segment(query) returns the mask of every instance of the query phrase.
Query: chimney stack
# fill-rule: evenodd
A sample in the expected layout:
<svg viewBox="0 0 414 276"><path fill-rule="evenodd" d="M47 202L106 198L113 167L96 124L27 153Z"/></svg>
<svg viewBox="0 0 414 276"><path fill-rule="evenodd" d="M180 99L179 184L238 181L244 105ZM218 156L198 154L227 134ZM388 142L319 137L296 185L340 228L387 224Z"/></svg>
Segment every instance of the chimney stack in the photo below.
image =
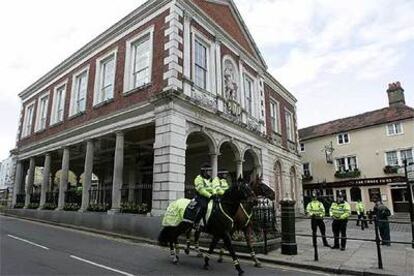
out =
<svg viewBox="0 0 414 276"><path fill-rule="evenodd" d="M405 105L405 101L404 90L401 86L401 84L400 82L396 82L394 83L390 83L388 86L387 92L389 101L389 106L404 105Z"/></svg>

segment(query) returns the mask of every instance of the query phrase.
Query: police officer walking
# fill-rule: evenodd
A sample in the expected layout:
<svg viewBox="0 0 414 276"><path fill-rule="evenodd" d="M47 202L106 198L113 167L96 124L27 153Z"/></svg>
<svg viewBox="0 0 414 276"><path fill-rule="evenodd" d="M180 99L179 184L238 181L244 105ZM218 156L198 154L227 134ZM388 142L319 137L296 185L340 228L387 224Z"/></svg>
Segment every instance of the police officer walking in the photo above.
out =
<svg viewBox="0 0 414 276"><path fill-rule="evenodd" d="M317 243L317 228L319 227L320 232L322 237L323 243L324 246L329 247L326 236L326 229L325 224L323 219L325 214L325 209L323 204L317 199L317 195L316 192L312 192L312 198L311 202L309 202L306 208L307 215L311 217L311 225L313 240L314 247Z"/></svg>
<svg viewBox="0 0 414 276"><path fill-rule="evenodd" d="M342 194L337 195L337 201L332 203L330 210L330 215L333 219L332 225L332 229L334 236L334 245L332 249L340 249L344 251L346 247L346 235L347 225L348 219L351 213L351 209L350 204L346 202ZM341 232L341 247L339 247L339 235Z"/></svg>
<svg viewBox="0 0 414 276"><path fill-rule="evenodd" d="M365 206L362 200L358 200L356 204L356 210L358 217L357 221L356 226L360 226L359 225L361 221L361 230L364 230L364 228L368 228L368 225L365 214ZM361 220L362 218L362 222Z"/></svg>

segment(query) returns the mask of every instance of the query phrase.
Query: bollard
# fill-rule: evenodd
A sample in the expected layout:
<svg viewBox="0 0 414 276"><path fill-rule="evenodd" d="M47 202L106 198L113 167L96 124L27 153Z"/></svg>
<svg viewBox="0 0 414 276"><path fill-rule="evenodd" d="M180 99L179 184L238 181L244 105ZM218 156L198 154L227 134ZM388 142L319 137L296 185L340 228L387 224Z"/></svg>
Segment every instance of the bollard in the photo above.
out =
<svg viewBox="0 0 414 276"><path fill-rule="evenodd" d="M379 233L377 217L376 216L374 220L375 228L375 239L377 248L378 262L378 267L379 269L383 269L382 257L381 252L380 240Z"/></svg>
<svg viewBox="0 0 414 276"><path fill-rule="evenodd" d="M281 206L281 226L282 230L281 253L285 255L297 255L297 248L295 228L295 201L291 200L284 200L280 202Z"/></svg>

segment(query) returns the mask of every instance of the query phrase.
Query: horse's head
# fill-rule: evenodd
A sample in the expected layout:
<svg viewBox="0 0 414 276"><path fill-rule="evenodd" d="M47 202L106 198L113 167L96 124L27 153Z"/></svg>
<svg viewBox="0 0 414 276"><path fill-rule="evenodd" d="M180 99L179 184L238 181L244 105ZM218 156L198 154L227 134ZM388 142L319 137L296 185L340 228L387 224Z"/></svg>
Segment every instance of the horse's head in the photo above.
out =
<svg viewBox="0 0 414 276"><path fill-rule="evenodd" d="M236 183L235 188L237 192L239 201L246 201L252 203L254 206L257 202L257 198L256 195L250 186L247 181L240 177L239 178Z"/></svg>

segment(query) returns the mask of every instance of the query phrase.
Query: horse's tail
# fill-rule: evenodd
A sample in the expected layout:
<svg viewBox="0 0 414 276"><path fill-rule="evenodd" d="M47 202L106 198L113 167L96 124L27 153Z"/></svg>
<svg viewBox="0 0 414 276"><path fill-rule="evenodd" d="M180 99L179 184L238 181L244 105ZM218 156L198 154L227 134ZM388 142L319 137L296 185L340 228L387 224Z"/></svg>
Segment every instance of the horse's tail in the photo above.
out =
<svg viewBox="0 0 414 276"><path fill-rule="evenodd" d="M163 227L159 235L158 240L160 246L168 246L168 245L171 240L171 235L172 231L171 230L172 227Z"/></svg>

